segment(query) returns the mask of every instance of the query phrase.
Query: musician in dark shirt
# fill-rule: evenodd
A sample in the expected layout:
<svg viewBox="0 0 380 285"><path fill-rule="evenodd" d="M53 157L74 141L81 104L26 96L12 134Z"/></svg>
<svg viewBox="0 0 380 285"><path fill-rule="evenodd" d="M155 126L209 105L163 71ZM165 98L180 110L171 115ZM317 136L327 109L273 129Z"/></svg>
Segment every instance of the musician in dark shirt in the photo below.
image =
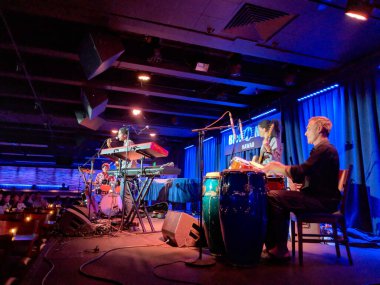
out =
<svg viewBox="0 0 380 285"><path fill-rule="evenodd" d="M328 136L332 127L331 121L325 117L312 117L309 121L305 135L309 143L314 145L309 157L303 164L292 166L284 165L279 162L271 162L264 167L263 171L267 173L275 173L285 175L297 183L303 183L303 188L299 191L269 191L267 195L268 199L268 225L266 245L269 255L274 258L287 260L290 256L287 246L287 242L289 229L289 214L291 211L298 212L333 212L337 210L340 198L340 193L338 189L339 159L337 151L333 145L329 142Z"/></svg>
<svg viewBox="0 0 380 285"><path fill-rule="evenodd" d="M123 202L125 214L129 214L133 207L133 204L131 194L129 191L126 191L127 185L124 185L124 179L121 180L120 191L121 199L125 201ZM127 128L123 127L118 130L118 132L117 139L121 142L123 146L129 146L134 144L134 143L131 139L130 141L129 131ZM135 160L131 160L127 159L127 160L122 161L121 167L122 169L131 168L135 168L137 167L137 163ZM135 188L135 184L129 181L128 181L129 188L131 191L133 196Z"/></svg>

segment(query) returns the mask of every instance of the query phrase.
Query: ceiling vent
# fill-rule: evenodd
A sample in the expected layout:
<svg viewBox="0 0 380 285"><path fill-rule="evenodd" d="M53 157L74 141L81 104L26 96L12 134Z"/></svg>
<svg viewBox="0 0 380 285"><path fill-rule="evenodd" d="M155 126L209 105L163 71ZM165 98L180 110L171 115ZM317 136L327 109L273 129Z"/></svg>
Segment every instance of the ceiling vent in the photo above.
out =
<svg viewBox="0 0 380 285"><path fill-rule="evenodd" d="M285 12L263 7L247 3L245 3L225 27L224 32L234 36L236 38L244 38L249 40L266 42L298 16L296 15L292 15Z"/></svg>

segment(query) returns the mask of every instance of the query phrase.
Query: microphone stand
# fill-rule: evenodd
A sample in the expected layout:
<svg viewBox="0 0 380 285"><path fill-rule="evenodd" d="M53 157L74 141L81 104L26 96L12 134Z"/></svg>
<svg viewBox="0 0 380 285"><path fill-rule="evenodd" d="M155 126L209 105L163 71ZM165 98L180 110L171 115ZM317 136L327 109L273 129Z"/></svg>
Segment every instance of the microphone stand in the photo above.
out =
<svg viewBox="0 0 380 285"><path fill-rule="evenodd" d="M199 254L197 259L192 261L185 262L186 265L196 267L203 267L212 266L216 264L215 259L209 256L204 260L203 255L202 241L204 240L203 235L203 203L202 199L203 185L203 179L204 163L203 159L204 153L203 144L204 140L205 132L211 130L219 130L224 129L230 126L220 126L218 127L213 127L198 129L193 129L192 132L198 132L199 162L199 166L200 188L200 213L199 217L200 231L200 237Z"/></svg>
<svg viewBox="0 0 380 285"><path fill-rule="evenodd" d="M88 217L90 220L91 216L91 207L94 206L94 212L96 208L94 204L93 206L92 194L93 178L94 160L95 158L93 157L91 161L90 178L89 191L88 198L89 196L88 206L89 204L88 211ZM95 215L98 215L98 213L95 213Z"/></svg>

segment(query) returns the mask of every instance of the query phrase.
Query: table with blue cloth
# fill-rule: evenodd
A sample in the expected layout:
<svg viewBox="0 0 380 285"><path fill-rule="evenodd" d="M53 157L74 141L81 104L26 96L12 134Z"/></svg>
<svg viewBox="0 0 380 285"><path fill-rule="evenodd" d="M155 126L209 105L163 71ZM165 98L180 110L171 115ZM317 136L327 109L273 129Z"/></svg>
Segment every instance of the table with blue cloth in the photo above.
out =
<svg viewBox="0 0 380 285"><path fill-rule="evenodd" d="M190 202L194 202L199 201L199 184L197 179L182 178L164 179L159 179L154 179L146 196L145 200L149 201L166 202L185 203Z"/></svg>

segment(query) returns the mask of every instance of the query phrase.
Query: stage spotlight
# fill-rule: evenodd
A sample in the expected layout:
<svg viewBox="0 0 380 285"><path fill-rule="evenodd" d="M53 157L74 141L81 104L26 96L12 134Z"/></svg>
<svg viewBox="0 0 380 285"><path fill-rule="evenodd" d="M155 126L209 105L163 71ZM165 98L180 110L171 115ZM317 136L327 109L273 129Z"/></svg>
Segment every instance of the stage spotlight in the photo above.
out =
<svg viewBox="0 0 380 285"><path fill-rule="evenodd" d="M139 109L133 109L132 112L133 115L136 116L140 115L142 111Z"/></svg>
<svg viewBox="0 0 380 285"><path fill-rule="evenodd" d="M373 8L367 0L348 0L345 12L346 15L353 18L364 21L367 20L370 16L372 12Z"/></svg>

